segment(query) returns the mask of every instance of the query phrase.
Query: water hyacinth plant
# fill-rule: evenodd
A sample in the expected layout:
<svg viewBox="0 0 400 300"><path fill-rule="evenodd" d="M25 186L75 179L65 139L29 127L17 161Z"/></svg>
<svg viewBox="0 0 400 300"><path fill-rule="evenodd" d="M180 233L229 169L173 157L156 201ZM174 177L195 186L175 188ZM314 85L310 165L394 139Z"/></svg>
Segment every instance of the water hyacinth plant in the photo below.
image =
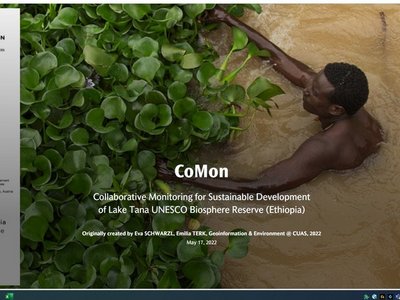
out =
<svg viewBox="0 0 400 300"><path fill-rule="evenodd" d="M215 5L198 4L184 5L162 4L83 4L77 5L38 4L19 6L21 10L21 262L21 287L59 288L63 287L84 288L90 287L135 288L220 287L221 269L226 254L236 258L246 256L249 238L245 236L231 236L225 249L211 250L204 244L188 245L187 240L197 237L104 236L86 235L82 232L135 232L194 229L207 230L196 220L199 215L171 214L99 214L99 207L106 205L115 207L167 205L161 202L137 201L133 203L100 203L93 200L93 193L126 193L171 192L169 186L157 179L157 157L174 162L185 160L189 152L203 144L224 141L239 124L240 115L233 111L234 107L246 105L269 108L271 97L283 93L281 89L262 77L256 79L247 89L231 82L251 57L268 54L255 48L243 34L234 29L232 52L247 48L248 55L243 64L229 74L225 74L230 54L220 68L214 65L217 54L212 48L198 44L198 34L203 25L196 18ZM245 8L260 10L258 5L230 5L231 13L242 13ZM209 101L219 102L218 109L210 109ZM186 206L199 204L177 202L173 205Z"/></svg>

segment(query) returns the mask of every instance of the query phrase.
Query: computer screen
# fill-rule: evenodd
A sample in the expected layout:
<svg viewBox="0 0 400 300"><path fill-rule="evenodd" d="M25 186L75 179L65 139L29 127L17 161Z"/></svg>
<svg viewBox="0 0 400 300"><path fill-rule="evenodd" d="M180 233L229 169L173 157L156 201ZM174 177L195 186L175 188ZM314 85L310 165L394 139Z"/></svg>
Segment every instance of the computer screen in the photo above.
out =
<svg viewBox="0 0 400 300"><path fill-rule="evenodd" d="M38 292L37 297L117 297L121 298L252 297L278 299L297 297L301 299L400 299L399 278L400 233L397 168L398 97L400 5L395 3L156 3L110 2L92 3L78 1L74 3L49 2L0 4L1 109L0 202L0 297L25 299Z"/></svg>

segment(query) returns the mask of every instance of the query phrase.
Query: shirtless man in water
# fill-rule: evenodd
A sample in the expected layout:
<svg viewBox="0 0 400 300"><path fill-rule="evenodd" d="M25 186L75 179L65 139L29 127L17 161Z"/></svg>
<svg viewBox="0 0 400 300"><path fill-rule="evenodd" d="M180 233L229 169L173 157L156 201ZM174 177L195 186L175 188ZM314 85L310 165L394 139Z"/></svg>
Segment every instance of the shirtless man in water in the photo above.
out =
<svg viewBox="0 0 400 300"><path fill-rule="evenodd" d="M369 91L366 75L358 67L345 63L331 63L326 65L323 70L316 72L306 65L289 56L273 43L250 27L225 12L222 8L217 7L205 16L205 22L223 22L231 26L235 26L245 32L248 36L259 48L268 50L271 54L270 60L275 70L285 76L289 81L303 89L303 106L305 110L317 116L321 124L321 131L308 139L298 148L292 156L268 168L259 174L258 178L251 180L246 179L242 180L199 178L178 178L170 171L163 166L159 168L159 176L164 179L184 182L211 190L220 191L243 192L271 194L294 188L313 179L325 170L345 170L357 167L370 155L378 150L379 145L383 140L380 124L362 107L367 101Z"/></svg>

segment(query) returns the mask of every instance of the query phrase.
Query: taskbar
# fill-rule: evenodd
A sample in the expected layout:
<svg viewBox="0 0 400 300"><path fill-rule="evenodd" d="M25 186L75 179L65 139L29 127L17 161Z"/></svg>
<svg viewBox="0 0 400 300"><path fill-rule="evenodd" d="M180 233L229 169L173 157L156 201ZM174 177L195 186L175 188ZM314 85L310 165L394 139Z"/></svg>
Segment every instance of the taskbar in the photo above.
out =
<svg viewBox="0 0 400 300"><path fill-rule="evenodd" d="M0 300L24 300L31 299L52 300L56 299L59 300L82 299L89 300L93 299L98 300L105 300L116 299L120 300L129 299L151 300L155 299L172 300L218 300L222 299L237 300L247 299L256 300L260 299L277 300L311 300L315 299L332 300L400 300L400 289L381 290L377 289L356 290L352 289L246 289L180 289L168 290L162 289L158 290L136 289L14 289L8 290L4 288L0 290Z"/></svg>

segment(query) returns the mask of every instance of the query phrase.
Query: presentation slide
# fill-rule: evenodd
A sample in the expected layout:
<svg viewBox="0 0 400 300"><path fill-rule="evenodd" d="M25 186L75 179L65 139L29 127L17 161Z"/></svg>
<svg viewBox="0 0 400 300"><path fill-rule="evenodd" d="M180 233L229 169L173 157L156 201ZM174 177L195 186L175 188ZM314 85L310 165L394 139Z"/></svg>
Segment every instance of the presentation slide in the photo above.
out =
<svg viewBox="0 0 400 300"><path fill-rule="evenodd" d="M397 177L400 166L399 109L400 45L400 3L152 3L75 1L0 4L0 146L0 299L127 299L244 299L400 299L400 181Z"/></svg>

